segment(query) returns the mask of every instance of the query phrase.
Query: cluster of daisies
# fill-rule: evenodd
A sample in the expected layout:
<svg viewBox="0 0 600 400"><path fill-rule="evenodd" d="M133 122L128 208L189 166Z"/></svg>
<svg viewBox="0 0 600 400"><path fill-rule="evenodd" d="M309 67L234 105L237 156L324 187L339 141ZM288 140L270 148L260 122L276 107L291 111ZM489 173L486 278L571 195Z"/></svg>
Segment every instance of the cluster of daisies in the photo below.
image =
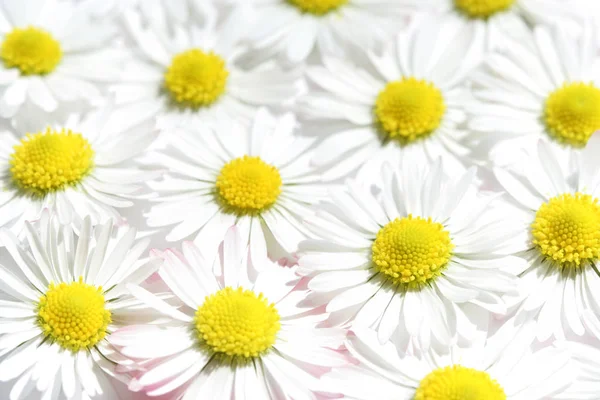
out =
<svg viewBox="0 0 600 400"><path fill-rule="evenodd" d="M359 400L600 400L600 157L600 58L600 7L587 0L0 0L0 398L57 400L131 399L316 400L343 398Z"/></svg>

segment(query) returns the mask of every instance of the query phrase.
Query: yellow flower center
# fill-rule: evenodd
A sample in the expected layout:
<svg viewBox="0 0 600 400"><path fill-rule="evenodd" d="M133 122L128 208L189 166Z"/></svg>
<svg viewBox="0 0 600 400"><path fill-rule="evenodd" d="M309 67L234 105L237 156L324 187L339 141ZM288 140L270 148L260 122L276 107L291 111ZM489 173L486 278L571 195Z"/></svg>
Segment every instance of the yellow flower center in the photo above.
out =
<svg viewBox="0 0 600 400"><path fill-rule="evenodd" d="M288 0L290 3L298 8L303 12L304 12L316 15L324 15L346 4L350 0Z"/></svg>
<svg viewBox="0 0 600 400"><path fill-rule="evenodd" d="M16 145L10 159L10 169L13 183L27 194L34 196L44 196L50 192L62 190L66 187L76 185L92 170L94 153L88 141L80 134L74 133L69 130L55 131L47 128L46 132L34 134L29 134L21 140L20 144Z"/></svg>
<svg viewBox="0 0 600 400"><path fill-rule="evenodd" d="M539 208L532 226L533 242L543 255L556 261L564 267L578 267L582 262L600 258L600 206L597 199L585 194L577 193L573 194L564 194L553 198Z"/></svg>
<svg viewBox="0 0 600 400"><path fill-rule="evenodd" d="M256 295L253 291L240 288L234 289L229 286L211 295L206 297L203 305L199 307L195 314L194 322L196 331L201 344L205 344L214 353L238 359L247 359L261 356L273 346L280 328L280 317L274 303L270 303L262 294Z"/></svg>
<svg viewBox="0 0 600 400"><path fill-rule="evenodd" d="M372 259L375 269L384 275L396 285L412 288L418 288L440 276L449 261L453 247L449 234L441 224L432 222L432 220L419 217L414 218L410 216L399 219L390 222L380 229L372 246Z"/></svg>
<svg viewBox="0 0 600 400"><path fill-rule="evenodd" d="M258 157L245 156L229 161L222 169L215 183L220 201L227 210L239 215L255 215L267 209L275 203L282 190L282 181L279 172L276 167L267 164Z"/></svg>
<svg viewBox="0 0 600 400"><path fill-rule="evenodd" d="M404 144L412 142L419 138L425 137L433 132L440 124L445 111L445 105L441 91L431 83L424 80L418 80L414 78L403 78L402 80L391 82L381 91L376 100L375 110L376 118L381 128L387 136Z"/></svg>
<svg viewBox="0 0 600 400"><path fill-rule="evenodd" d="M414 400L506 400L507 397L502 387L485 372L456 365L436 369L423 378L420 383L415 394Z"/></svg>
<svg viewBox="0 0 600 400"><path fill-rule="evenodd" d="M214 54L212 51L207 53L199 49L191 49L174 56L171 64L165 74L165 85L173 100L180 105L194 108L211 105L224 93L229 73L226 67L225 61L218 55Z"/></svg>
<svg viewBox="0 0 600 400"><path fill-rule="evenodd" d="M6 35L0 51L0 55L6 68L18 68L23 75L40 75L47 74L53 71L61 60L62 54L60 43L54 39L51 34L41 29L33 27L29 27L22 29L16 28Z"/></svg>
<svg viewBox="0 0 600 400"><path fill-rule="evenodd" d="M81 276L78 282L64 283L57 285L51 283L47 292L40 298L38 308L38 322L43 330L45 336L58 343L64 348L75 352L93 347L106 336L108 326L112 321L110 312L105 307L105 300L103 294L102 287L96 287L83 283Z"/></svg>
<svg viewBox="0 0 600 400"><path fill-rule="evenodd" d="M511 7L516 0L455 0L455 5L458 10L471 18L479 18L486 19L499 12L505 11Z"/></svg>
<svg viewBox="0 0 600 400"><path fill-rule="evenodd" d="M595 131L600 130L600 89L596 88L593 84L585 84L581 82L566 84L549 95L546 101L544 115L545 122L550 135L560 142L579 147L585 146L589 138Z"/></svg>

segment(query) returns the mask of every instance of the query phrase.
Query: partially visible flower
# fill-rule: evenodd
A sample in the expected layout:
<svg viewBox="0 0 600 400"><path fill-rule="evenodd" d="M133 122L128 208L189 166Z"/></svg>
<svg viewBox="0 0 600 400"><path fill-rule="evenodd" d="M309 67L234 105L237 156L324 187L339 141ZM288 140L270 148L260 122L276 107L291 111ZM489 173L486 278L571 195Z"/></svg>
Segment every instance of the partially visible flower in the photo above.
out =
<svg viewBox="0 0 600 400"><path fill-rule="evenodd" d="M123 54L117 49L111 48L108 44L116 32L116 28L110 19L98 20L91 12L96 4L102 0L90 0L79 2L64 1L58 2L43 0L5 0L0 5L0 19L4 21L0 34L0 93L0 116L7 118L14 117L25 104L32 104L49 114L59 110L61 104L71 104L83 100L93 103L98 103L103 99L98 84L116 81L119 75ZM27 116L16 115L20 118Z"/></svg>
<svg viewBox="0 0 600 400"><path fill-rule="evenodd" d="M517 294L517 279L510 269L522 268L523 260L513 256L509 240L519 229L511 226L510 221L497 212L494 197L480 194L474 184L475 169L471 169L462 175L448 177L444 164L437 162L431 168L405 162L397 172L385 167L381 173L384 182L377 197L371 195L371 188L362 182L348 181L346 190L331 190L329 201L323 203L316 216L307 218L307 225L318 239L301 242L299 250L299 273L312 278L308 283L312 303L326 306L332 324L355 327L371 327L377 332L378 340L383 343L395 336L402 339L399 343L403 348L428 347L444 348L462 338L470 338L490 313L504 314L508 309L501 296Z"/></svg>
<svg viewBox="0 0 600 400"><path fill-rule="evenodd" d="M309 236L301 221L312 212L311 208L327 191L321 181L318 169L309 166L314 140L298 136L295 132L296 122L292 113L275 118L262 108L256 115L249 130L236 122L224 120L212 127L194 127L169 137L170 147L151 156L151 161L171 171L161 181L149 181L149 186L158 195L153 199L156 203L147 215L147 222L150 227L172 226L166 238L169 242L191 237L209 258L214 254L225 233L233 224L237 224L243 238L250 247L253 258L257 260L266 256L266 248L272 258L292 258L299 242Z"/></svg>
<svg viewBox="0 0 600 400"><path fill-rule="evenodd" d="M124 355L132 358L143 370L130 387L144 389L149 396L169 395L173 399L193 399L212 398L217 399L242 398L265 399L271 398L316 399L316 392L323 389L318 379L319 369L345 365L347 361L345 356L333 350L340 346L345 336L343 329L314 327L327 316L313 313L310 309L299 308L297 304L305 295L304 290L293 291L299 279L291 268L283 268L265 259L260 267L250 260L239 231L234 227L226 234L214 271L212 262L206 262L196 246L188 242L183 244L183 252L168 250L162 254L163 263L159 273L173 292L185 304L181 309L173 308L150 292L133 285L129 286L132 294L170 319L166 326L133 326L120 331L112 336Z"/></svg>
<svg viewBox="0 0 600 400"><path fill-rule="evenodd" d="M110 106L106 106L82 117L74 116L64 124L49 126L42 122L36 123L39 130L18 138L10 132L0 133L0 227L6 227L18 235L23 234L24 222L39 219L42 212L46 208L56 213L61 222L79 225L88 215L94 224L109 220L123 221L118 209L133 205L131 199L140 189L141 183L155 176L155 172L142 170L134 159L152 143L157 133L143 124L123 131Z"/></svg>
<svg viewBox="0 0 600 400"><path fill-rule="evenodd" d="M569 152L557 156L556 149L544 140L540 140L536 149L527 153L527 157L510 169L495 169L495 175L502 186L514 200L515 227L522 232L509 239L511 247L527 262L514 270L520 277L520 304L515 318L508 322L516 325L536 320L536 335L542 343L553 336L557 339L565 339L571 333L581 336L587 332L600 335L600 276L598 269L600 254L600 162L598 156L600 149L600 136L591 140L582 153Z"/></svg>
<svg viewBox="0 0 600 400"><path fill-rule="evenodd" d="M378 342L376 333L370 330L359 330L349 336L346 345L351 354L362 363L358 366L337 368L323 377L324 384L331 388L338 388L348 398L359 400L369 400L375 398L385 400L447 400L451 399L504 400L536 400L562 398L554 396L563 392L576 379L578 370L576 364L571 359L569 350L559 343L535 351L531 349L533 338L531 326L517 331L505 326L486 340L484 331L468 346L453 345L440 354L429 350L418 356L404 354L392 343L383 345ZM583 399L592 399L592 397L576 397Z"/></svg>
<svg viewBox="0 0 600 400"><path fill-rule="evenodd" d="M3 396L12 400L32 398L55 399L118 398L111 380L115 378L127 382L128 376L116 373L117 362L128 368L127 361L111 345L111 334L118 328L133 323L147 323L156 320L154 312L129 295L124 286L129 283L140 284L156 270L156 265L148 258L140 258L148 246L148 241L135 241L136 230L132 228L114 229L111 221L94 227L89 217L85 219L78 235L71 226L63 226L46 212L37 224L26 223L26 241L20 242L8 230L0 230L0 237L9 255L0 261L0 291L3 295L0 305L1 322L0 327L0 381L14 381L9 395Z"/></svg>

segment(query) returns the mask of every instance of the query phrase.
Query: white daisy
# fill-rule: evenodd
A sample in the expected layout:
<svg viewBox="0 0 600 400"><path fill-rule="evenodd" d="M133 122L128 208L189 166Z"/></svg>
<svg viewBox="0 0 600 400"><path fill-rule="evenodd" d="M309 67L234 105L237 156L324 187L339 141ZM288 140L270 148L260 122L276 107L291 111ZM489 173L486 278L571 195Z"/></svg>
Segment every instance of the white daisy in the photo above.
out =
<svg viewBox="0 0 600 400"><path fill-rule="evenodd" d="M516 293L516 278L509 270L523 263L519 258L508 256L512 251L506 240L515 233L495 210L494 197L480 195L474 186L475 169L453 178L444 175L444 165L437 161L432 168L423 168L416 164L405 163L400 171L392 173L386 168L382 171L384 184L377 199L371 194L369 188L354 181L347 182L348 189L330 192L331 202L325 202L314 218L307 218L307 224L321 240L308 240L300 244L299 273L313 277L307 285L312 291L311 300L317 304L326 304L332 324L374 327L382 344L397 332L404 340L403 347L438 345L446 346L461 338L471 337L481 321L485 321L490 312L504 314L507 308L499 296Z"/></svg>
<svg viewBox="0 0 600 400"><path fill-rule="evenodd" d="M406 19L406 7L398 0L253 0L224 0L229 4L237 4L241 7L234 14L234 21L238 24L244 24L252 14L254 19L247 32L249 42L255 52L262 53L263 57L271 57L276 56L285 63L295 65L303 61L316 49L322 55L326 54L345 55L349 44L361 49L370 49L387 40L404 26Z"/></svg>
<svg viewBox="0 0 600 400"><path fill-rule="evenodd" d="M132 206L130 199L140 190L139 183L157 176L155 172L140 170L134 158L149 146L157 134L143 125L123 131L118 120L113 117L111 106L99 110L89 113L82 118L74 115L64 124L50 127L43 123L38 123L38 131L30 133L20 138L9 132L0 133L0 227L7 227L19 236L23 231L24 222L38 219L43 209L48 209L57 213L62 223L80 224L85 216L90 216L94 224L110 219L123 221L117 209Z"/></svg>
<svg viewBox="0 0 600 400"><path fill-rule="evenodd" d="M149 245L147 241L135 241L136 231L132 228L114 229L111 222L93 228L90 218L85 219L80 234L76 235L71 227L60 225L55 218L44 212L38 225L27 224L27 240L21 244L8 230L0 230L0 236L9 255L0 259L0 291L4 296L0 303L0 355L4 356L0 364L0 381L13 381L9 399L14 400L30 398L63 399L117 399L110 377L126 381L126 377L115 374L117 362L127 367L127 363L111 345L111 333L128 323L151 322L157 315L130 296L124 286L128 283L139 284L156 270L156 265L148 259L139 259ZM3 398L9 397L5 392Z"/></svg>
<svg viewBox="0 0 600 400"><path fill-rule="evenodd" d="M537 26L525 42L532 44L531 48L516 42L486 59L484 68L473 76L474 84L474 95L479 101L467 110L471 115L469 126L483 142L481 150L487 159L491 147L491 156L497 163L508 164L522 156L516 149L534 147L540 137L552 138L554 142L571 147L583 147L594 132L600 129L600 57L597 51L599 44L593 25L589 24L584 27L582 34L577 38L565 32L560 24L553 28Z"/></svg>
<svg viewBox="0 0 600 400"><path fill-rule="evenodd" d="M213 275L211 263L207 263L197 248L190 242L183 243L183 253L169 250L162 254L163 263L159 273L173 292L185 305L179 309L173 308L146 290L129 284L132 294L173 320L165 327L138 326L126 328L112 336L124 355L131 357L144 369L130 387L143 388L151 397L167 394L174 399L230 399L233 395L237 399L316 399L315 391L322 388L315 374L315 368L340 366L348 363L345 356L330 349L339 347L345 336L345 330L333 328L315 329L315 325L324 319L325 315L310 313L310 309L296 307L306 294L301 290L291 291L299 281L292 268L283 268L269 261L260 268L248 258L240 232L234 227L226 235L220 255L216 261L218 272Z"/></svg>
<svg viewBox="0 0 600 400"><path fill-rule="evenodd" d="M528 330L512 332L502 327L496 334L486 340L484 334L467 347L452 346L447 354L438 354L432 351L424 352L421 356L405 355L394 346L392 342L383 345L378 342L376 333L370 330L360 330L349 336L346 345L351 354L360 361L362 365L336 369L323 377L324 384L340 389L348 399L367 400L375 398L385 400L448 400L452 399L503 400L536 400L560 398L554 396L565 391L566 387L576 378L577 367L570 359L570 352L563 345L558 344L535 351L531 350L532 336ZM580 399L592 399L592 397L576 397Z"/></svg>
<svg viewBox="0 0 600 400"><path fill-rule="evenodd" d="M523 233L511 239L512 246L527 262L521 270L514 269L521 277L523 301L518 310L514 324L532 320L537 321L537 336L540 341L545 341L553 335L558 339L564 339L569 331L581 336L587 331L600 335L600 275L598 271L598 261L600 257L600 165L598 158L600 147L600 138L593 138L582 153L569 152L567 157L557 157L555 148L541 140L536 150L529 153L518 171L516 167L512 170L496 169L495 174L499 182L515 201L515 215L517 226Z"/></svg>
<svg viewBox="0 0 600 400"><path fill-rule="evenodd" d="M326 137L315 153L314 163L320 166L327 165L332 167L327 176L335 177L349 173L371 159L374 170L378 170L384 160L408 157L416 162L423 160L432 161L441 156L448 160L448 166L464 171L462 165L469 151L460 143L465 134L458 126L466 119L462 107L468 95L465 81L472 69L479 64L483 56L483 33L481 27L464 25L457 17L429 17L419 18L379 55L369 51L367 55L371 65L369 71L350 65L347 60L324 58L324 66L308 67L309 79L323 90L303 97L300 104L301 113L310 123L306 130Z"/></svg>
<svg viewBox="0 0 600 400"><path fill-rule="evenodd" d="M164 166L170 173L160 181L149 182L149 186L157 195L154 206L147 215L147 224L152 227L174 226L165 238L169 241L177 241L191 236L207 257L213 257L227 229L236 223L250 246L254 258L266 257L264 248L266 240L269 255L274 258L289 257L296 250L298 242L306 238L308 233L301 222L303 218L311 213L310 207L326 193L316 169L309 167L312 139L295 136L294 131L296 123L293 115L289 114L275 118L262 108L256 115L252 127L247 129L237 122L221 121L213 127L201 126L192 131L179 131L171 137L171 147L160 152L151 158L154 163Z"/></svg>
<svg viewBox="0 0 600 400"><path fill-rule="evenodd" d="M530 26L538 24L559 24L573 32L578 32L584 15L581 9L577 4L579 0L401 0L408 6L427 12L451 13L458 16L465 21L471 24L478 24L486 28L488 49L504 47L506 37L518 40L527 37L530 31Z"/></svg>
<svg viewBox="0 0 600 400"><path fill-rule="evenodd" d="M79 101L97 102L103 99L97 83L114 82L119 77L122 52L107 45L117 31L109 18L100 21L91 14L99 0L90 0L77 3L69 1L58 2L46 0L4 0L0 5L0 93L0 116L7 118L15 116L24 104L31 104L48 113L56 111L62 103L73 103Z"/></svg>
<svg viewBox="0 0 600 400"><path fill-rule="evenodd" d="M184 26L170 20L164 9L172 6L159 6L155 4L154 12L145 18L131 9L124 13L127 27L138 48L139 57L127 64L120 84L114 88L117 101L134 122L158 115L159 126L189 125L228 119L249 120L258 106L265 105L279 106L293 99L300 89L301 70L283 71L272 62L264 63L250 70L243 69L239 61L247 49L239 45L237 31L243 27L236 27L226 21L216 26L212 17L201 26L190 22Z"/></svg>

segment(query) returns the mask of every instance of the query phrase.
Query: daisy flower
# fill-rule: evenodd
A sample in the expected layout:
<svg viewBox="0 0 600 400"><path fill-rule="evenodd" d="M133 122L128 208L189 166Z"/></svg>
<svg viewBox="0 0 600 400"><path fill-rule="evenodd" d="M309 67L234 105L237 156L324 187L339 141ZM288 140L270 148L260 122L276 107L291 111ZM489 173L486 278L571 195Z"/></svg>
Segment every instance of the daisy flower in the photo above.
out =
<svg viewBox="0 0 600 400"><path fill-rule="evenodd" d="M120 76L119 64L122 56L120 51L106 46L117 31L109 19L99 20L93 17L92 13L95 3L102 3L97 0L91 0L79 2L58 2L46 0L4 0L0 5L0 93L0 116L7 118L14 117L25 104L31 104L48 113L56 111L60 104L85 100L89 102L101 101L102 96L97 84L105 82L113 82Z"/></svg>
<svg viewBox="0 0 600 400"><path fill-rule="evenodd" d="M372 48L387 40L404 25L406 8L400 1L393 0L253 0L249 2L237 0L225 0L225 3L239 5L244 10L234 13L237 25L247 23L248 15L253 15L254 21L247 31L248 39L255 51L270 57L277 56L285 63L295 65L302 62L317 48L320 54L334 54L342 56L351 44L359 48Z"/></svg>
<svg viewBox="0 0 600 400"><path fill-rule="evenodd" d="M129 285L132 294L173 320L165 327L132 326L115 333L116 342L124 355L130 357L142 367L142 372L132 384L132 388L143 388L150 397L168 394L172 399L231 398L317 399L315 392L321 389L315 368L340 366L347 363L345 356L331 349L340 346L345 336L344 330L333 328L314 329L316 324L324 319L324 315L314 314L296 305L304 296L304 291L292 291L298 280L293 269L281 267L265 259L260 269L247 255L240 232L234 226L227 234L217 261L218 274L213 275L212 262L207 263L197 248L190 241L183 244L183 252L168 250L162 254L163 264L158 272L173 292L185 305L179 309L173 308L149 292L134 285Z"/></svg>
<svg viewBox="0 0 600 400"><path fill-rule="evenodd" d="M154 263L147 259L140 259L140 255L146 251L148 241L135 241L136 231L132 228L115 229L111 222L93 227L89 218L85 219L79 236L68 226L61 226L55 218L44 212L38 224L26 223L27 239L21 244L8 230L1 230L0 235L8 255L0 260L0 291L3 295L0 305L1 322L0 327L0 381L14 381L9 395L11 400L31 398L62 399L118 398L110 378L126 380L115 373L117 362L126 366L126 361L116 352L111 343L111 333L126 323L151 322L156 316L138 301L130 297L124 285L128 283L140 283L156 270Z"/></svg>
<svg viewBox="0 0 600 400"><path fill-rule="evenodd" d="M579 32L579 25L583 19L583 14L576 3L580 0L402 0L407 6L411 5L414 9L427 12L450 13L458 16L467 23L480 25L486 29L488 50L505 46L506 36L520 41L529 35L531 25L542 24L559 24L573 32Z"/></svg>
<svg viewBox="0 0 600 400"><path fill-rule="evenodd" d="M522 269L514 271L520 275L523 299L513 322L517 324L531 320L537 321L537 336L540 341L545 341L553 335L558 339L564 339L569 331L581 336L588 330L592 333L600 334L600 275L598 271L598 261L600 257L600 163L597 156L600 149L600 138L594 138L588 143L588 147L580 154L574 152L558 157L555 148L541 139L536 150L529 153L521 168L495 169L495 175L502 186L514 199L514 214L516 226L524 233L511 238L512 246L526 261Z"/></svg>
<svg viewBox="0 0 600 400"><path fill-rule="evenodd" d="M316 169L309 166L313 139L296 136L294 132L296 123L293 115L287 114L281 117L274 117L262 108L255 116L251 129L232 121L221 121L213 127L201 126L192 131L180 131L171 142L171 147L153 156L153 162L163 166L170 172L162 180L149 182L149 186L157 195L156 202L147 215L147 224L151 227L173 226L166 237L167 241L177 241L191 236L207 257L212 257L228 228L237 223L242 236L249 244L254 258L266 256L264 249L266 241L270 256L275 258L290 257L297 247L298 243L309 235L302 223L302 219L311 213L311 207L326 193Z"/></svg>
<svg viewBox="0 0 600 400"><path fill-rule="evenodd" d="M127 28L138 47L138 58L128 63L121 79L122 83L114 87L117 101L134 122L158 115L159 126L187 125L217 121L221 119L236 119L248 122L258 106L265 105L280 106L287 101L291 101L299 91L301 70L283 71L272 62L263 63L250 70L243 69L239 59L245 55L247 49L239 44L236 33L242 27L236 27L226 21L219 25L214 25L214 18L207 17L208 21L201 26L190 22L184 26L169 20L164 7L155 7L154 12L144 20L140 14L130 10L124 13Z"/></svg>
<svg viewBox="0 0 600 400"><path fill-rule="evenodd" d="M95 224L110 218L119 221L123 220L117 209L132 206L131 199L141 187L137 185L155 176L155 172L142 171L136 164L134 158L148 147L157 133L148 134L148 129L144 124L123 132L109 105L82 117L73 114L65 124L54 126L38 125L38 131L19 137L9 132L0 133L0 227L10 228L17 235L23 232L24 221L39 219L42 210L46 208L56 213L61 222L80 224L85 216L90 216Z"/></svg>
<svg viewBox="0 0 600 400"><path fill-rule="evenodd" d="M305 96L300 103L301 114L310 124L310 131L326 137L316 152L313 162L319 166L332 166L326 177L336 177L350 173L369 160L375 160L375 170L379 169L384 160L407 157L417 162L423 160L433 161L441 156L448 160L448 166L464 171L462 164L469 151L460 143L465 134L458 126L466 120L462 105L468 97L465 81L473 67L477 66L483 56L483 32L478 27L461 24L457 17L429 17L418 19L379 55L371 52L367 54L371 70L360 69L344 60L325 57L323 66L308 67L307 74L310 80L323 90Z"/></svg>
<svg viewBox="0 0 600 400"><path fill-rule="evenodd" d="M482 150L487 158L488 150L492 148L492 157L498 163L509 164L521 154L514 149L534 147L541 136L550 139L563 147L583 148L593 133L600 129L600 58L597 53L599 43L592 24L584 25L583 32L578 38L568 34L559 25L553 28L541 26L535 28L529 38L530 48L516 43L488 57L482 70L474 75L474 95L479 101L467 109L471 115L468 126L484 141Z"/></svg>
<svg viewBox="0 0 600 400"><path fill-rule="evenodd" d="M577 369L570 359L570 352L559 343L536 351L531 350L532 335L527 330L512 332L502 329L490 338L480 337L470 346L451 346L446 354L439 354L432 351L425 352L420 356L402 354L391 342L383 345L378 342L376 333L367 329L362 329L349 336L346 345L351 354L361 362L360 366L338 368L323 377L324 384L341 389L348 399L367 400L375 398L385 400L442 400L457 399L500 400L536 400L560 398L554 396L565 391L566 387L576 378ZM577 397L581 399L591 399L591 397Z"/></svg>
<svg viewBox="0 0 600 400"><path fill-rule="evenodd" d="M329 203L325 201L315 216L307 219L307 225L320 239L301 242L299 250L299 273L313 277L307 285L312 290L311 299L315 304L326 304L331 324L374 327L380 340L383 344L396 332L405 339L404 347L447 346L458 339L471 337L478 328L478 322L486 319L490 312L504 314L506 307L500 296L516 293L517 282L509 267L522 264L522 260L512 256L506 239L515 234L495 209L494 197L480 195L474 185L475 170L471 169L453 179L444 174L444 165L437 161L431 168L405 162L401 171L382 170L384 184L377 199L370 192L370 188L355 181L347 181L347 190L332 190Z"/></svg>

